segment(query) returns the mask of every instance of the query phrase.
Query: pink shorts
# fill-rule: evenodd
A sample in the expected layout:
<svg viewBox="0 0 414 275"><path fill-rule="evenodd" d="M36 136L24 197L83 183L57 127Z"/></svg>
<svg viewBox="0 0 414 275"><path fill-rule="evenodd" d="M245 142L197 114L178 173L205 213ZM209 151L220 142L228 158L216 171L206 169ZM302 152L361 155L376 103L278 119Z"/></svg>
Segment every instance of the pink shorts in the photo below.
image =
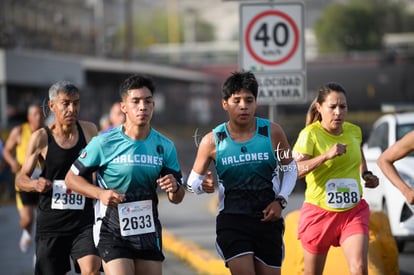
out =
<svg viewBox="0 0 414 275"><path fill-rule="evenodd" d="M370 212L369 207L365 200L362 199L354 208L343 212L334 212L325 210L309 203L304 203L302 207L298 227L298 239L300 239L305 250L313 254L326 254L331 246L340 246L345 239L351 235L360 234L369 235L369 226Z"/></svg>

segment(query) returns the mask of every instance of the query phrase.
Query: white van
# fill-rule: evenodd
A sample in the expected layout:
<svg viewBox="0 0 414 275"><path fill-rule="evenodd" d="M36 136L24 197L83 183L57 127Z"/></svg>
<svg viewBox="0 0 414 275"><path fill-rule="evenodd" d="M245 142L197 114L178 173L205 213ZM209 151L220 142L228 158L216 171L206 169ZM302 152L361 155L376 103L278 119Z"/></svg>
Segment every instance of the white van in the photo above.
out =
<svg viewBox="0 0 414 275"><path fill-rule="evenodd" d="M382 152L406 134L414 129L414 112L406 113L387 114L379 118L374 124L371 132L367 141L363 146L363 149L367 164L369 170L379 177L380 184L377 188L373 189L364 188L364 197L370 205L371 210L383 210L388 216L393 236L395 237L399 251L403 250L406 241L414 241L414 205L408 205L404 197L397 188L396 189L382 173L376 163L379 156ZM399 173L407 184L414 188L414 152L410 155L394 163Z"/></svg>

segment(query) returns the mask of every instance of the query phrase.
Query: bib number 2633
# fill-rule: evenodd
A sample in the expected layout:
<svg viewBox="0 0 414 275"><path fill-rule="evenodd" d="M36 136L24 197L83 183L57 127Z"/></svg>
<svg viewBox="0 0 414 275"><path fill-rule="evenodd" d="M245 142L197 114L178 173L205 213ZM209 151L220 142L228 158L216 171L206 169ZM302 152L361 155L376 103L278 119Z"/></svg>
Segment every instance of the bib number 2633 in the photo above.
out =
<svg viewBox="0 0 414 275"><path fill-rule="evenodd" d="M144 201L139 201L124 203L118 205L118 210L120 226L121 234L123 236L127 236L136 235L155 232L154 217L153 218L152 204L152 200L146 200Z"/></svg>

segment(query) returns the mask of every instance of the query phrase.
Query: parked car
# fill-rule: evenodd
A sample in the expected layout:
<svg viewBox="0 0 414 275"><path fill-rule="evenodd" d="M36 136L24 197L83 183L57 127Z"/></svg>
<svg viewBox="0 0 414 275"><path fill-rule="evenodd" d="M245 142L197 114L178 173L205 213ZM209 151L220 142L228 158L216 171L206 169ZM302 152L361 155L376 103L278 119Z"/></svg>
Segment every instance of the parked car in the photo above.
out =
<svg viewBox="0 0 414 275"><path fill-rule="evenodd" d="M396 240L399 251L404 249L405 241L414 241L414 206L407 204L405 198L400 192L383 174L377 165L376 161L381 153L390 146L409 132L414 129L414 112L404 113L386 114L379 118L374 124L371 132L367 141L363 146L363 149L367 164L369 170L379 177L380 184L377 188L373 189L364 188L364 196L370 206L371 210L382 210L387 214L392 232ZM411 188L414 188L414 152L410 155L394 163L400 175Z"/></svg>

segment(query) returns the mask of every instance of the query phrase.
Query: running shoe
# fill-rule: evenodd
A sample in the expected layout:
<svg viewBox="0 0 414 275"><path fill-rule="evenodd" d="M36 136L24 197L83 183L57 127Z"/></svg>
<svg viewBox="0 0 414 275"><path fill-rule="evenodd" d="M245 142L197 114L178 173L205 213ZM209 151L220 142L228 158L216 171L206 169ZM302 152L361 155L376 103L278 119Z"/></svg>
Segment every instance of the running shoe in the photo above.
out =
<svg viewBox="0 0 414 275"><path fill-rule="evenodd" d="M22 253L27 253L28 249L30 248L31 242L31 237L30 233L26 230L23 230L19 243L19 246Z"/></svg>

